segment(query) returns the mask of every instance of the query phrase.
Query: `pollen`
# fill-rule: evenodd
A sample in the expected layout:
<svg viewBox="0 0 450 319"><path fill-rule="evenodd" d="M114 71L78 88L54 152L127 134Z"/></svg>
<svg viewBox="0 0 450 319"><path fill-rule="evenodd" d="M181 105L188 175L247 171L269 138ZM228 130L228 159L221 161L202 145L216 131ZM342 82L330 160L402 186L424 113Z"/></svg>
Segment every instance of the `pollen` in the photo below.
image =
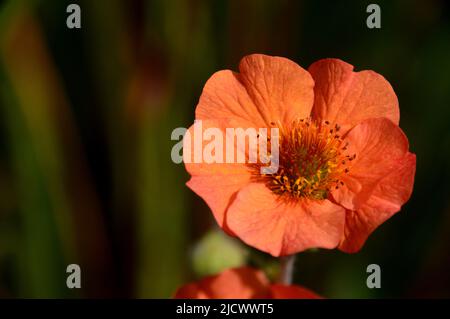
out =
<svg viewBox="0 0 450 319"><path fill-rule="evenodd" d="M327 198L331 190L341 188L345 184L340 178L349 172L351 162L356 158L356 154L347 154L348 145L340 133L340 125L332 124L328 121L317 122L309 118L296 121L289 127L280 127L279 152L279 169L275 174L259 175L258 179L262 180L272 192L286 198L307 198L321 200Z"/></svg>

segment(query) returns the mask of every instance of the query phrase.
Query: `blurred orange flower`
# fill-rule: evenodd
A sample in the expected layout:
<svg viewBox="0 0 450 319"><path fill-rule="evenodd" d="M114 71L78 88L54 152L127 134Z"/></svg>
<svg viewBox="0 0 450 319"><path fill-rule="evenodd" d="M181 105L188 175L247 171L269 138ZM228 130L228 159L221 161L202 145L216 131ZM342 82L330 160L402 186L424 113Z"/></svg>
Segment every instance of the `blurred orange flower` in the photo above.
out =
<svg viewBox="0 0 450 319"><path fill-rule="evenodd" d="M239 74L226 69L215 73L206 83L196 109L196 120L202 120L204 129L214 127L225 132L225 128L280 128L278 173L262 175L257 165L224 163L185 163L186 169L192 176L187 185L207 202L219 225L229 234L238 237L251 246L276 256L293 254L309 248L338 248L346 252L357 252L372 232L401 208L411 195L415 173L416 157L410 152L407 138L399 127L399 108L397 98L390 84L380 75L372 71L353 72L353 66L337 59L323 59L312 64L307 71L286 58L256 54L243 57L239 66Z"/></svg>
<svg viewBox="0 0 450 319"><path fill-rule="evenodd" d="M217 275L206 277L198 282L188 284L178 289L174 298L185 299L317 299L322 297L307 289L296 285L291 285L271 284L262 271L247 267L241 267L227 270Z"/></svg>

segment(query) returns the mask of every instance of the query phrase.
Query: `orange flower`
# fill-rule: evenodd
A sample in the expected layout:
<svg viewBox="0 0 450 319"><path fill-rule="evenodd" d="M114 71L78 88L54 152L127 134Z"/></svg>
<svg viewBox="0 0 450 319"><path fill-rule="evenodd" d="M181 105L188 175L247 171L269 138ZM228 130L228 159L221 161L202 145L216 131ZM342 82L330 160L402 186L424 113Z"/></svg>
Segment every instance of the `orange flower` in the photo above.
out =
<svg viewBox="0 0 450 319"><path fill-rule="evenodd" d="M317 299L322 297L309 290L300 286L292 285L271 284L262 271L247 267L241 267L227 270L217 275L206 277L198 282L188 284L178 289L174 297L180 299Z"/></svg>
<svg viewBox="0 0 450 319"><path fill-rule="evenodd" d="M229 234L238 237L251 246L276 256L293 254L309 248L337 248L346 252L356 252L361 248L369 235L381 224L398 211L411 195L416 165L415 155L409 152L408 139L399 127L399 110L397 98L390 84L380 75L372 71L353 72L353 66L337 59L320 60L311 65L307 71L286 58L256 54L243 57L239 66L239 74L226 69L215 73L206 83L196 109L196 120L202 120L203 129L214 127L224 132L226 128L265 128L278 127L280 131L279 148L279 168L276 174L261 175L258 165L222 163L184 163L192 177L186 185L204 199L211 209L218 224Z"/></svg>

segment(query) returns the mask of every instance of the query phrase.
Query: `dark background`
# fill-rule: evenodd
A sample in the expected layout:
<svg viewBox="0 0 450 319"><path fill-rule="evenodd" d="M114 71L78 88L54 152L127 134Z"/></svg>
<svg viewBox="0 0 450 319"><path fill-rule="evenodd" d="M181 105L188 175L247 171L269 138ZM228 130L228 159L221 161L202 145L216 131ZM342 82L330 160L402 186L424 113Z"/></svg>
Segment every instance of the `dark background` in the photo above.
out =
<svg viewBox="0 0 450 319"><path fill-rule="evenodd" d="M276 260L247 248L219 233L206 204L185 186L188 176L183 166L170 162L171 132L175 127L187 127L193 122L195 106L205 82L211 74L220 69L236 69L240 58L253 52L284 56L306 67L320 58L335 57L353 64L357 70L372 69L386 77L395 89L400 102L402 128L409 138L411 151L417 154L417 172L413 196L401 211L377 230L359 253L350 255L337 251L315 250L298 254L295 282L306 286L329 298L357 298L450 297L450 131L450 11L448 1L376 1L381 7L381 29L367 29L366 1L312 1L226 0L122 1L116 0L74 1L9 0L0 3L0 297L170 297L178 285L232 266L248 264L263 268L271 276L277 271ZM66 286L66 265L78 263L82 270L82 290L69 290ZM370 290L366 286L366 266L372 263L380 264L382 273L382 288ZM68 29L66 7L73 1L81 6L81 29Z"/></svg>

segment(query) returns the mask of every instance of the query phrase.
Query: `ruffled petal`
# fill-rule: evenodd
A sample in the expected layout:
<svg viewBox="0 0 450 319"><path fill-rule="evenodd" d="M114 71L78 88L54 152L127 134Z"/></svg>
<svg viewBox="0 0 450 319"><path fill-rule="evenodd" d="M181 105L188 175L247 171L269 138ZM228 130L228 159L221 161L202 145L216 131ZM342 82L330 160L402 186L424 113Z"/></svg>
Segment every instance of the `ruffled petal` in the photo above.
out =
<svg viewBox="0 0 450 319"><path fill-rule="evenodd" d="M308 70L311 74L315 82L314 95L314 104L312 112L313 118L320 120L326 120L341 125L343 133L360 122L371 118L386 117L396 124L398 124L400 115L397 97L392 87L384 77L373 71L368 70L357 72L353 72L353 66L345 62L338 59L322 59L312 64Z"/></svg>
<svg viewBox="0 0 450 319"><path fill-rule="evenodd" d="M411 153L407 153L401 161L385 176L379 182L366 203L361 208L356 211L347 211L344 235L339 246L340 250L350 253L359 251L368 237L376 228L400 210L402 205L410 198L413 187L416 164L416 156Z"/></svg>
<svg viewBox="0 0 450 319"><path fill-rule="evenodd" d="M205 85L196 110L196 119L213 119L232 118L241 122L243 126L259 128L272 126L272 123L289 123L295 119L309 117L313 102L313 89L314 83L310 74L298 65L286 58L269 56L260 54L254 54L245 57L240 61L239 69L241 73L237 73L227 70L217 72L209 79Z"/></svg>
<svg viewBox="0 0 450 319"><path fill-rule="evenodd" d="M345 185L337 190L333 190L332 195L336 202L351 210L357 210L368 200L374 190L387 174L397 167L399 163L403 160L408 151L408 141L405 135L400 128L391 121L385 118L379 118L366 120L355 127L347 134L345 141L349 143L348 150L349 154L356 154L356 158L350 162L350 170L348 174L344 174L341 178Z"/></svg>
<svg viewBox="0 0 450 319"><path fill-rule="evenodd" d="M260 54L253 54L243 58L240 63L239 68L241 75L241 79L245 86L250 97L255 104L266 123L274 122L284 124L289 124L294 120L309 117L312 108L314 96L314 82L311 76L307 71L291 60L281 57L276 57Z"/></svg>
<svg viewBox="0 0 450 319"><path fill-rule="evenodd" d="M303 199L293 202L286 202L270 191L265 185L258 183L252 183L240 190L228 209L226 216L226 223L233 232L247 244L275 256L294 254L309 248L335 248L342 237L344 227L345 211L342 207L334 204L327 200L318 201Z"/></svg>
<svg viewBox="0 0 450 319"><path fill-rule="evenodd" d="M224 216L227 208L235 196L236 192L249 183L251 175L245 163L226 163L226 154L227 150L226 135L226 127L231 127L236 124L231 120L204 120L199 127L199 122L190 127L183 140L183 153L186 170L192 175L191 179L187 182L187 186L192 189L195 193L202 197L211 209L218 224L231 234L224 223ZM214 129L216 133L221 134L222 143L217 145L217 149L222 148L222 162L217 163L213 161L205 162L206 158L204 153L205 149L215 138L208 141L203 140L203 133L209 129ZM233 143L231 149L236 157L240 150L235 147ZM201 144L196 145L198 137L199 134L201 138ZM207 154L217 154L214 152L207 152ZM242 157L247 160L245 153Z"/></svg>

